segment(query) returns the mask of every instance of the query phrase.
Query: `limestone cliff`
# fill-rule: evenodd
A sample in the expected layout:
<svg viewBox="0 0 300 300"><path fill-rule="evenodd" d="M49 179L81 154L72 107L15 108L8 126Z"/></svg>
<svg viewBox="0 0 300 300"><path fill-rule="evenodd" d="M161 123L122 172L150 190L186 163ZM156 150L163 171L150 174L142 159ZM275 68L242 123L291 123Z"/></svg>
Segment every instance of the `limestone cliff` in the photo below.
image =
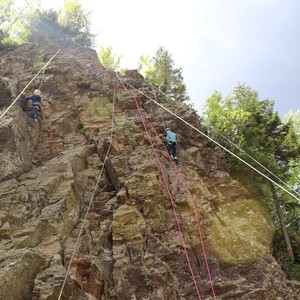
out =
<svg viewBox="0 0 300 300"><path fill-rule="evenodd" d="M125 91L115 76L101 66L94 50L70 47L61 50L42 75L36 79L26 92L27 96L41 84L43 117L39 123L30 120L16 103L0 121L0 299L58 299L74 247L78 244L62 295L63 299L199 299L188 265L171 204L161 173L141 121L134 99L135 94L147 120L160 132L165 126L176 130L179 142L178 155L180 159L178 170L193 197L189 196L170 162L160 139L150 132L175 203L175 207L198 290L202 299L214 299L204 258L193 207L193 199L195 200L216 299L300 299L299 283L288 280L272 255L273 223L263 205L264 199L257 199L226 172L226 158L221 150L174 116L159 107L146 96L154 98L153 90L136 71L127 71L122 78L130 91ZM58 49L43 49L27 44L17 49L0 53L0 109L7 106ZM192 109L166 101L157 93L156 100L200 130L201 126ZM112 145L107 160L103 162L109 149L112 124L113 124ZM93 193L94 199L84 223L85 216ZM95 186L102 167L104 171L95 191Z"/></svg>

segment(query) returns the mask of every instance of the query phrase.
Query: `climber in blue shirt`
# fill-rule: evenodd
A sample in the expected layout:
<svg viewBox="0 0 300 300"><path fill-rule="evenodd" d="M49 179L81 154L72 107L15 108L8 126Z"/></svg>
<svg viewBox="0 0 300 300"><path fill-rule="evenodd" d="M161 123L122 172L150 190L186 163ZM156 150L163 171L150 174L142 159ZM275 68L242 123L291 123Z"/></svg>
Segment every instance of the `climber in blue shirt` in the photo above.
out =
<svg viewBox="0 0 300 300"><path fill-rule="evenodd" d="M166 128L165 133L165 141L167 148L168 151L173 161L174 160L176 163L177 159L176 155L177 145L177 138L175 133L170 130L170 128Z"/></svg>

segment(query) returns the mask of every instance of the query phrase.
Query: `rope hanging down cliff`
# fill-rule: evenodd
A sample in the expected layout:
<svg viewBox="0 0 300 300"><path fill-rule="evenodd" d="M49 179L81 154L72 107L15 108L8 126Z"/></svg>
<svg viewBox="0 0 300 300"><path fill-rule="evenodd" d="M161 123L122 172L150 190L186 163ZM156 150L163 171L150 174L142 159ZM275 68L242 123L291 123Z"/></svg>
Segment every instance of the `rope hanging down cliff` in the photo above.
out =
<svg viewBox="0 0 300 300"><path fill-rule="evenodd" d="M83 228L89 213L92 204L94 199L94 197L104 169L106 161L108 158L112 144L112 140L114 127L114 123L115 105L115 94L113 98L112 111L112 119L111 126L110 139L110 143L104 159L103 164L96 182L90 201L83 220L77 239L74 247L66 273L64 280L58 299L59 300L61 299L62 295L68 276L71 266L73 260L78 246L79 240L82 234Z"/></svg>
<svg viewBox="0 0 300 300"><path fill-rule="evenodd" d="M200 222L198 216L196 205L196 202L179 171L178 168L168 153L168 151L164 143L162 141L162 144L165 150L169 157L169 159L175 171L177 176L184 187L192 202L194 213L196 220L199 237L201 245L207 272L209 278L211 289L214 299L216 297L212 279L210 268L208 262L207 256L204 244L202 232ZM149 121L149 120L145 118L147 122L156 136L157 137L159 138L159 135L153 126Z"/></svg>
<svg viewBox="0 0 300 300"><path fill-rule="evenodd" d="M3 117L20 97L33 81L44 69L45 72L45 70L50 63L60 51L60 48L48 61L36 74L25 87L15 99L7 109L1 114L0 119Z"/></svg>
<svg viewBox="0 0 300 300"><path fill-rule="evenodd" d="M195 277L194 273L189 256L186 245L181 228L179 219L178 215L176 211L174 200L167 182L166 176L159 158L157 152L156 152L154 144L151 138L145 122L145 120L142 112L135 95L133 95L139 114L143 124L144 129L151 146L151 148L153 152L159 167L163 180L167 192L172 206L174 216L178 230L181 241L186 258L187 262L192 278L198 297L198 299L202 300L200 293ZM116 76L120 82L126 92L128 92L128 90L118 75L116 75Z"/></svg>
<svg viewBox="0 0 300 300"><path fill-rule="evenodd" d="M259 174L287 193L292 197L295 198L300 204L300 199L279 184L257 169L237 155L232 152L222 145L206 134L185 120L172 111L156 101L130 84L124 80L124 82L137 91L165 110L174 116L193 129L214 143L233 156L239 160Z"/></svg>

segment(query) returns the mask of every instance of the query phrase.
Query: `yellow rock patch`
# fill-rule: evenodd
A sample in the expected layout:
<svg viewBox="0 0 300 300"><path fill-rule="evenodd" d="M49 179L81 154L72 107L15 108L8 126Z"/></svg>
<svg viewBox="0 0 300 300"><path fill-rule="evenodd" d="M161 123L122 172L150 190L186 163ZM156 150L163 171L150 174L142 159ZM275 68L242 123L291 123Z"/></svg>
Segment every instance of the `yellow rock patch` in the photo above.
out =
<svg viewBox="0 0 300 300"><path fill-rule="evenodd" d="M112 108L112 104L108 98L104 97L95 97L91 101L87 103L87 106L83 114L82 118L84 122L98 122L102 120L103 122L103 118L111 118Z"/></svg>
<svg viewBox="0 0 300 300"><path fill-rule="evenodd" d="M270 216L266 209L256 200L240 200L228 203L222 206L219 211L214 213L212 217L212 224L210 228L209 243L219 259L229 263L246 263L254 261L268 253L271 246L274 230L272 221Z"/></svg>

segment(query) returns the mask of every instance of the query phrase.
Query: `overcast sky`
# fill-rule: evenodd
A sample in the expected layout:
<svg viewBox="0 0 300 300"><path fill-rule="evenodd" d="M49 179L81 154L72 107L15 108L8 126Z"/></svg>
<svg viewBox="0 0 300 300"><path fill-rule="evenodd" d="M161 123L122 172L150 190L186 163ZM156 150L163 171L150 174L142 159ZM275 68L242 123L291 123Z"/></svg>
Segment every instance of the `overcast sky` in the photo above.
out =
<svg viewBox="0 0 300 300"><path fill-rule="evenodd" d="M196 109L200 110L203 106L207 97L217 88L225 98L238 82L247 84L259 92L260 99L275 99L275 108L282 116L289 111L300 109L300 75L300 0L154 0L150 1L136 0L79 0L85 9L93 11L92 26L92 31L98 33L97 43L104 46L111 45L116 55L122 55L122 65L127 68L136 68L141 55L149 54L153 56L158 47L162 46L171 53L176 67L182 67L187 90ZM61 0L51 0L52 5L64 2Z"/></svg>

